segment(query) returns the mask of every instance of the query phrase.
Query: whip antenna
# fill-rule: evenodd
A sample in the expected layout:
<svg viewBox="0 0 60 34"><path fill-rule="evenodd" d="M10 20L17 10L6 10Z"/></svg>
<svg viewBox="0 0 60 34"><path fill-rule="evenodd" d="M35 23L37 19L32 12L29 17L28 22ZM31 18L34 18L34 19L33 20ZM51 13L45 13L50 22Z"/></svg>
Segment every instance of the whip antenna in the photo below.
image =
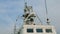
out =
<svg viewBox="0 0 60 34"><path fill-rule="evenodd" d="M46 0L45 0L45 4L46 14L47 20L46 18L47 22L46 22L49 26L50 24L48 16L47 4Z"/></svg>

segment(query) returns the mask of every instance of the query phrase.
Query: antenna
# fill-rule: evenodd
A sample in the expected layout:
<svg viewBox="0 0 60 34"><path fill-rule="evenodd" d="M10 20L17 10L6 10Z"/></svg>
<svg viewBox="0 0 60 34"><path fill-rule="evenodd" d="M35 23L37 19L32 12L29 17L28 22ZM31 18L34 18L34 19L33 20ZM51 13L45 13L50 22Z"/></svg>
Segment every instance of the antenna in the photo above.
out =
<svg viewBox="0 0 60 34"><path fill-rule="evenodd" d="M46 18L47 22L46 22L49 26L50 24L48 16L47 4L46 0L45 0L45 4L46 14L47 20Z"/></svg>
<svg viewBox="0 0 60 34"><path fill-rule="evenodd" d="M27 4L26 0L24 0L25 6L27 6Z"/></svg>

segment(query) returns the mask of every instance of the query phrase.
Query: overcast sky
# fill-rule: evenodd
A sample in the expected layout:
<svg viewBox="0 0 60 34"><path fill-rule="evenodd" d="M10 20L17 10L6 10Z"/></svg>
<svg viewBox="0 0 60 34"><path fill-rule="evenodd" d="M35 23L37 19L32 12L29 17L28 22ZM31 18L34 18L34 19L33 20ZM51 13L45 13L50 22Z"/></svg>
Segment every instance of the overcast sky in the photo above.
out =
<svg viewBox="0 0 60 34"><path fill-rule="evenodd" d="M18 22L15 21L18 15L20 16L23 14L24 4L24 0L0 0L0 34L12 34L13 32L14 23L16 22L17 24L17 28L19 24L19 27L22 23L22 18L20 17L18 20ZM55 26L57 33L58 34L60 33L60 0L47 0L47 4L48 12L48 17L50 18L51 22L52 25ZM37 13L39 17L44 24L47 24L45 23L46 21L46 15L45 6L44 2L45 4L44 0L27 0L28 5L33 6L33 9L36 13L36 15Z"/></svg>

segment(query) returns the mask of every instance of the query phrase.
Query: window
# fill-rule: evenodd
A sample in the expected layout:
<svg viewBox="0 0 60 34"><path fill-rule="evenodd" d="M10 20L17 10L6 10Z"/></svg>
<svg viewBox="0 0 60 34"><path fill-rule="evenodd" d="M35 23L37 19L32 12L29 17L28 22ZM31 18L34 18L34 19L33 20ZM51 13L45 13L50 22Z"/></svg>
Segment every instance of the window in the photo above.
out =
<svg viewBox="0 0 60 34"><path fill-rule="evenodd" d="M27 29L28 34L29 33L33 33L33 29Z"/></svg>
<svg viewBox="0 0 60 34"><path fill-rule="evenodd" d="M36 32L40 33L44 31L41 29L36 29Z"/></svg>
<svg viewBox="0 0 60 34"><path fill-rule="evenodd" d="M48 33L52 33L52 29L46 29L47 34Z"/></svg>

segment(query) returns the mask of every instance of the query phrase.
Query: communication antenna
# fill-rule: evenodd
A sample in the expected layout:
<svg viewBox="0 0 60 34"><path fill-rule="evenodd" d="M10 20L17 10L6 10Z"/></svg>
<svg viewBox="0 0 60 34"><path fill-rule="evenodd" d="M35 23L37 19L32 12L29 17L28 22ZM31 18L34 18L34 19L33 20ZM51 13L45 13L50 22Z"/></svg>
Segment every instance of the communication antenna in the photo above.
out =
<svg viewBox="0 0 60 34"><path fill-rule="evenodd" d="M24 0L25 5L27 5L27 4L26 0Z"/></svg>
<svg viewBox="0 0 60 34"><path fill-rule="evenodd" d="M46 22L49 26L50 24L48 16L48 13L47 4L46 0L45 0L45 4L46 14L47 20L46 18L47 22Z"/></svg>

